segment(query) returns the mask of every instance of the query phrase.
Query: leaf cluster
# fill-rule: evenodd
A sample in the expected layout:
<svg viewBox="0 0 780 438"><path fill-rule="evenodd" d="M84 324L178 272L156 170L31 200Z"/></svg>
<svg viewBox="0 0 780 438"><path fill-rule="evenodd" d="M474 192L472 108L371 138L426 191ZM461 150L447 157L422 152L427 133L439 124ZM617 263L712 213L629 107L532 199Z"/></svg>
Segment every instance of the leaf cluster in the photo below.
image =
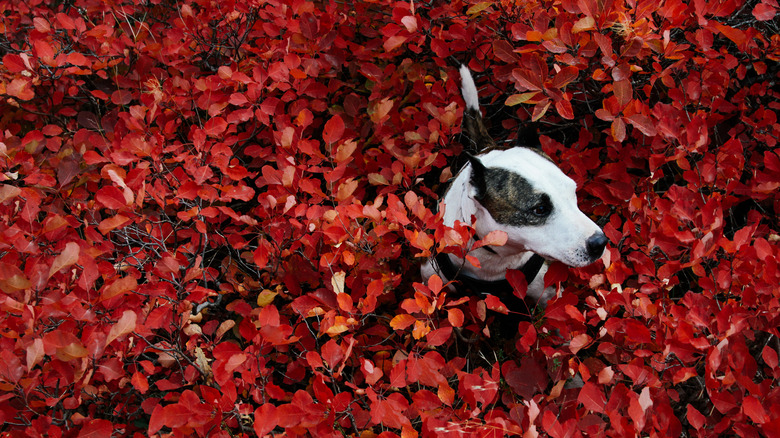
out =
<svg viewBox="0 0 780 438"><path fill-rule="evenodd" d="M774 436L780 428L780 306L779 231L780 45L776 1L583 0L406 2L327 2L300 0L0 1L0 219L0 434L40 436L556 436ZM602 226L611 243L602 261L580 270L553 264L546 280L562 292L545 310L509 308L494 296L457 296L438 277L420 278L418 264L440 251L462 255L479 246L503 244L502 235L492 233L476 243L470 223L444 227L436 207L439 195L458 168L462 111L457 69L462 62L474 71L492 134L499 142L535 142L578 183L581 208ZM495 321L502 312L523 318L505 331Z"/></svg>

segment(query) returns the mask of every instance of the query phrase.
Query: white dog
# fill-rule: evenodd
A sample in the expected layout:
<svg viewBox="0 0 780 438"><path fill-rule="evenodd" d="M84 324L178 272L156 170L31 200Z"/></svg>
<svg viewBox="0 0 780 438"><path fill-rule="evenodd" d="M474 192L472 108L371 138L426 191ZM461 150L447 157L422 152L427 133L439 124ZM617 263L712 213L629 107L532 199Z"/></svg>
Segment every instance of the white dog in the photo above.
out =
<svg viewBox="0 0 780 438"><path fill-rule="evenodd" d="M427 280L433 273L438 273L445 282L453 280L475 293L489 293L499 296L513 293L506 279L506 269L520 269L529 284L527 295L543 307L555 292L552 288L545 290L543 278L547 268L545 261L557 260L573 267L583 267L599 259L608 241L602 230L577 207L576 183L568 177L539 149L518 146L505 149L498 148L483 124L479 105L477 89L468 67L462 66L460 70L462 82L462 92L466 105L464 116L464 134L477 145L478 155L469 157L469 161L457 175L441 201L444 224L451 226L457 221L469 224L473 215L476 219L474 226L477 236L484 236L495 230L507 232L508 240L504 246L484 246L471 252L480 262L480 269L451 254L441 254L428 260L422 267L423 278Z"/></svg>

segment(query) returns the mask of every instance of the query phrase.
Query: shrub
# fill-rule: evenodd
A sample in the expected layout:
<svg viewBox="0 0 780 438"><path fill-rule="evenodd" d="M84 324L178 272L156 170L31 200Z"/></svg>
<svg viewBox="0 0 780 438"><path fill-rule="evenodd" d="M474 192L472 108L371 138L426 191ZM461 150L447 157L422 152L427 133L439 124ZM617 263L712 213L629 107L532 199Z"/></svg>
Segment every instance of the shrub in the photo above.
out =
<svg viewBox="0 0 780 438"><path fill-rule="evenodd" d="M778 262L780 47L775 1L569 1L404 2L220 1L0 1L3 12L0 214L5 225L0 236L0 432L36 436L243 436L275 434L325 436L633 436L774 436L780 427L778 347L780 299ZM437 195L455 170L463 108L456 69L462 62L475 72L492 133L501 141L517 141L526 125L537 125L542 148L579 184L580 207L602 225L611 242L602 262L580 270L554 265L546 280L564 291L544 312L510 309L528 315L513 338L493 331L495 298L453 296L437 277L420 279L417 266L432 253L465 251L473 232L467 223L445 228L436 212ZM565 385L577 373L583 385Z"/></svg>

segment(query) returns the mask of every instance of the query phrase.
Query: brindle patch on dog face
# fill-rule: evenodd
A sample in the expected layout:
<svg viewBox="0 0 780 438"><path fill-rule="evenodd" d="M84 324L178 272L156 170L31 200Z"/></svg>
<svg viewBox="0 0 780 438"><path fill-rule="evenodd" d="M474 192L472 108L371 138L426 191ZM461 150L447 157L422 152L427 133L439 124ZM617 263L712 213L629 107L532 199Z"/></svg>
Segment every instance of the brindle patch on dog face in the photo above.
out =
<svg viewBox="0 0 780 438"><path fill-rule="evenodd" d="M490 214L498 223L514 226L534 226L543 225L553 212L553 205L551 199L546 193L536 192L528 181L518 174L505 169L497 168L488 168L482 167L481 171L484 184L480 184L483 189L478 193L477 200Z"/></svg>

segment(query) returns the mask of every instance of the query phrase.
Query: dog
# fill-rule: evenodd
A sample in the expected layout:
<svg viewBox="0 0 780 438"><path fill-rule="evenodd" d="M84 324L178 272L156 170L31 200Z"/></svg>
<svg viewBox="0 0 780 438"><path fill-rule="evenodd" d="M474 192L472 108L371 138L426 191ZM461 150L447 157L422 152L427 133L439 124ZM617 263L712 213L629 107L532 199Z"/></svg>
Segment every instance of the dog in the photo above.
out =
<svg viewBox="0 0 780 438"><path fill-rule="evenodd" d="M512 298L514 289L506 279L507 269L519 269L524 275L528 284L526 296L543 308L555 294L555 288L544 288L544 276L549 261L559 261L571 267L583 267L601 258L608 240L602 230L577 207L576 183L559 169L546 154L537 148L521 146L500 149L489 134L482 120L477 89L469 69L465 65L460 68L462 94L466 105L463 120L463 131L476 148L477 154L469 154L468 161L455 177L440 202L444 225L452 226L457 221L468 224L474 216L475 241L495 230L502 230L508 235L504 246L483 246L469 252L479 260L479 268L453 254L441 253L429 259L420 269L424 280L436 273L446 282L451 280L474 293L497 295L506 304L504 297Z"/></svg>

